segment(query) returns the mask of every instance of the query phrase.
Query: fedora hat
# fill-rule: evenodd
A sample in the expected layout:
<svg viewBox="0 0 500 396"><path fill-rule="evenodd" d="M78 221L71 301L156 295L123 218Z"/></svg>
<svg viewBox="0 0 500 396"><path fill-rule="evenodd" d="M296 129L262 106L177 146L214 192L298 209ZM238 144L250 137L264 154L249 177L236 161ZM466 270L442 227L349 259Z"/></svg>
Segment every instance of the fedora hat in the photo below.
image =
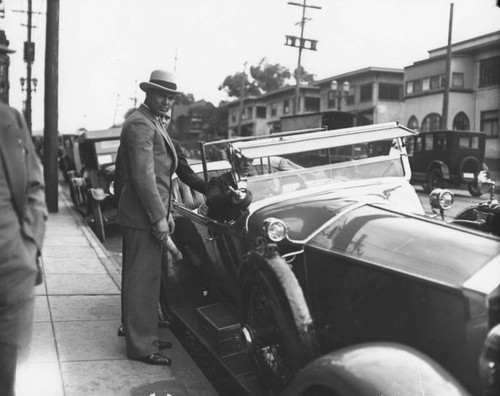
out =
<svg viewBox="0 0 500 396"><path fill-rule="evenodd" d="M146 92L151 89L165 91L174 94L181 93L177 89L176 79L174 74L170 72L162 70L154 70L151 74L149 82L140 82L140 88Z"/></svg>

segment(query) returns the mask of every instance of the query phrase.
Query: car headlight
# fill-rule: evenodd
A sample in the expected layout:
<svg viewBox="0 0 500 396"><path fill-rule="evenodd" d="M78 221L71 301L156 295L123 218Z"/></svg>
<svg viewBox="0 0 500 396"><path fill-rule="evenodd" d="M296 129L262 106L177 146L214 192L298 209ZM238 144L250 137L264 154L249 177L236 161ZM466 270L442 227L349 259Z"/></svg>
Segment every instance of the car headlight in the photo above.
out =
<svg viewBox="0 0 500 396"><path fill-rule="evenodd" d="M454 195L451 191L444 189L434 189L429 196L429 200L430 206L434 209L438 209L445 210L449 209L453 206L454 202Z"/></svg>
<svg viewBox="0 0 500 396"><path fill-rule="evenodd" d="M287 233L287 229L286 225L282 220L275 218L269 218L264 221L264 231L266 235L271 241L276 242L282 241L286 237Z"/></svg>
<svg viewBox="0 0 500 396"><path fill-rule="evenodd" d="M114 181L112 181L109 185L108 187L110 194L114 196L115 194Z"/></svg>

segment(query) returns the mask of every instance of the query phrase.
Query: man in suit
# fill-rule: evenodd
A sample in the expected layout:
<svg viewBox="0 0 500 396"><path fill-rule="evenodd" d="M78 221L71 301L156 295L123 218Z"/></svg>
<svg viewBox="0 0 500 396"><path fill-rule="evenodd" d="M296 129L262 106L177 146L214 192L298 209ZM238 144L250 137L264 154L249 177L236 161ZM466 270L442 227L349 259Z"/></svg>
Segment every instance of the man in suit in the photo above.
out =
<svg viewBox="0 0 500 396"><path fill-rule="evenodd" d="M170 366L171 360L158 351L171 347L171 343L158 339L157 308L161 277L162 245L174 230L174 222L172 216L171 188L172 177L178 165L178 159L174 145L166 130L164 119L172 107L175 96L178 92L174 74L161 70L151 72L150 81L140 83L140 88L147 93L143 104L125 120L122 130L120 144L121 163L124 183L118 206L118 223L122 226L125 251L123 259L123 317L128 357L149 364Z"/></svg>
<svg viewBox="0 0 500 396"><path fill-rule="evenodd" d="M177 168L175 172L178 176L180 180L193 189L205 195L206 193L206 188L204 179L197 175L191 168L179 142L174 139L171 139L177 155L178 161ZM124 184L124 174L121 150L120 146L117 153L116 161L114 185L115 190L114 195L117 201L119 201ZM123 323L123 314L122 317L122 322L116 334L121 337L125 336L125 329ZM123 240L122 247L122 264L124 260L123 258L126 254L126 244ZM167 327L169 322L159 321L158 325L161 327ZM165 117L165 129L168 129L169 118ZM122 291L123 287L124 277L123 264L122 265Z"/></svg>
<svg viewBox="0 0 500 396"><path fill-rule="evenodd" d="M16 110L0 102L0 396L14 396L16 366L18 358L24 356L30 341L32 329L34 298L34 288L37 277L37 259L41 253L47 216L42 169L31 138L22 115ZM0 43L0 51L4 48Z"/></svg>

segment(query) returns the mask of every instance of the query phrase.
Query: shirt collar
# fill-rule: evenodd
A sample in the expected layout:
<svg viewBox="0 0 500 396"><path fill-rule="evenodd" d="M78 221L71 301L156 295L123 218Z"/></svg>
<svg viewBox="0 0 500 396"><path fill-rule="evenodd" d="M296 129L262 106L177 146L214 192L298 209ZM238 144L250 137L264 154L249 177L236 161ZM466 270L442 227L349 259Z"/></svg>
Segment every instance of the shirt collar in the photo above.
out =
<svg viewBox="0 0 500 396"><path fill-rule="evenodd" d="M162 117L155 115L146 103L143 103L143 107L144 105L158 121L163 124L169 120L170 120L171 117L167 115L166 115L163 117Z"/></svg>

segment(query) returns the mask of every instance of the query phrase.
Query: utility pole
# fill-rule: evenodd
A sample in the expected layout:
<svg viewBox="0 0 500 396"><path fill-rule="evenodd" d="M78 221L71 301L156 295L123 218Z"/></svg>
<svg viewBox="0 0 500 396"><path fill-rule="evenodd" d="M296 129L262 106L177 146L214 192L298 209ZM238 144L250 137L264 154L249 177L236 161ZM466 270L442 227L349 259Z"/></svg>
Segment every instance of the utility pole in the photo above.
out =
<svg viewBox="0 0 500 396"><path fill-rule="evenodd" d="M59 43L59 0L47 0L46 46L45 61L45 77L44 136L44 176L47 208L49 212L58 212L58 174L57 159L58 137L58 65Z"/></svg>
<svg viewBox="0 0 500 396"><path fill-rule="evenodd" d="M34 13L32 9L32 0L27 0L27 5L28 7L27 11L17 10L12 10L15 12L26 12L27 16L27 25L21 24L27 27L27 41L24 42L24 60L26 64L26 78L21 78L22 89L24 90L24 83L26 83L26 96L24 108L24 114L29 131L32 132L32 90L33 92L32 84L35 84L34 90L36 91L36 81L38 80L32 78L32 65L35 59L35 44L32 40L32 29L35 27L32 23L32 16Z"/></svg>
<svg viewBox="0 0 500 396"><path fill-rule="evenodd" d="M292 2L288 2L289 5L292 5L302 7L302 16L301 21L297 24L300 24L301 28L300 38L295 36L286 35L286 41L285 45L294 47L298 47L298 57L297 68L295 74L296 84L295 93L295 97L293 109L293 114L295 115L299 112L300 108L300 95L301 63L302 51L303 49L316 50L318 40L305 39L303 38L305 24L308 20L305 15L306 8L322 9L317 6L307 4L307 0L303 0L303 4Z"/></svg>
<svg viewBox="0 0 500 396"><path fill-rule="evenodd" d="M452 36L453 14L453 8L454 4L452 2L450 5L449 27L448 36L447 54L446 58L445 75L445 81L443 97L443 105L442 112L441 129L446 131L448 124L449 95L451 80L451 70L452 48Z"/></svg>
<svg viewBox="0 0 500 396"><path fill-rule="evenodd" d="M240 107L239 115L238 130L238 137L242 136L241 135L242 129L243 114L244 104L245 89L246 77L246 69L247 63L245 60L244 65L244 67L243 74L241 82L241 86Z"/></svg>

